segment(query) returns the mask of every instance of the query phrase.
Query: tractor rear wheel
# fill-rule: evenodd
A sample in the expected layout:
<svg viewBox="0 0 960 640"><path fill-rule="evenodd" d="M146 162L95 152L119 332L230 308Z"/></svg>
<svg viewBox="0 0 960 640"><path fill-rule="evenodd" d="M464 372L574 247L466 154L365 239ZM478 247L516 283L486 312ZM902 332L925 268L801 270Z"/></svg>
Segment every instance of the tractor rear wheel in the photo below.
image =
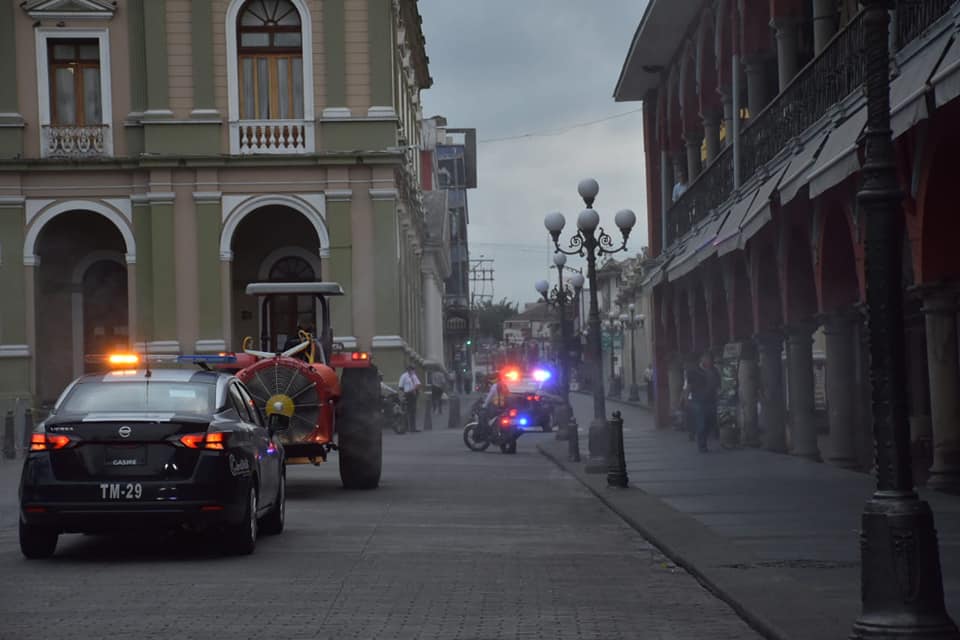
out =
<svg viewBox="0 0 960 640"><path fill-rule="evenodd" d="M372 489L378 486L381 474L382 460L382 430L377 419L377 408L379 404L379 374L375 367L366 368L344 369L341 378L341 396L336 425L338 437L339 469L342 483L345 489Z"/></svg>

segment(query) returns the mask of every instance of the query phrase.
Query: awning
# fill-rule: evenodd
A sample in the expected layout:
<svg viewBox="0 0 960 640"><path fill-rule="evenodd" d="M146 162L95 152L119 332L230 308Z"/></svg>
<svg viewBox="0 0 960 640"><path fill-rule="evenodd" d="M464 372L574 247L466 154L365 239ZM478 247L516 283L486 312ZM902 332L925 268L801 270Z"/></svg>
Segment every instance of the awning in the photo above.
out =
<svg viewBox="0 0 960 640"><path fill-rule="evenodd" d="M867 121L867 111L864 105L834 129L808 174L809 195L811 199L843 181L850 175L858 171L861 165L858 153L858 141Z"/></svg>
<svg viewBox="0 0 960 640"><path fill-rule="evenodd" d="M713 243L719 254L722 255L736 248L736 238L739 233L740 224L746 215L758 192L758 188L754 188L735 203L731 209L725 221L718 231ZM732 244L732 249L726 248Z"/></svg>
<svg viewBox="0 0 960 640"><path fill-rule="evenodd" d="M786 172L781 181L778 189L780 202L783 206L794 199L799 191L808 181L808 170L814 162L817 153L831 133L827 132L821 134L809 141L798 154L794 155Z"/></svg>
<svg viewBox="0 0 960 640"><path fill-rule="evenodd" d="M938 108L960 96L960 42L954 39L945 56L930 80L934 90L935 103Z"/></svg>
<svg viewBox="0 0 960 640"><path fill-rule="evenodd" d="M665 266L669 264L669 259L664 264L660 264L649 270L641 281L641 289L646 289L655 287L662 283L664 279L664 274Z"/></svg>
<svg viewBox="0 0 960 640"><path fill-rule="evenodd" d="M930 41L909 58L901 62L899 75L892 81L890 89L891 119L891 128L895 139L929 116L927 106L926 95L930 86L929 82L943 55L951 43L951 33L948 29Z"/></svg>
<svg viewBox="0 0 960 640"><path fill-rule="evenodd" d="M775 191L790 168L792 161L788 161L784 166L773 173L759 188L757 196L740 225L740 232L737 237L737 246L729 249L744 249L748 240L758 233L766 224L772 220L771 199Z"/></svg>
<svg viewBox="0 0 960 640"><path fill-rule="evenodd" d="M701 255L702 250L708 247L713 248L712 242L727 216L728 211L717 213L702 223L698 230L687 239L683 252L672 260L667 269L667 275L669 280L673 281L691 272L706 257Z"/></svg>

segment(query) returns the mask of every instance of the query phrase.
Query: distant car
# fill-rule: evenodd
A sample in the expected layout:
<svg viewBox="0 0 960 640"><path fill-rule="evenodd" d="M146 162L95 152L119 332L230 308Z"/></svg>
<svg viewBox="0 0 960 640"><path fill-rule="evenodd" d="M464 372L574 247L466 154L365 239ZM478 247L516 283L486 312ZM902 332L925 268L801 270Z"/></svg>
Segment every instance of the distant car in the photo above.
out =
<svg viewBox="0 0 960 640"><path fill-rule="evenodd" d="M554 409L552 396L544 392L544 383L547 378L537 372L543 370L537 370L520 375L517 380L506 382L512 394L508 405L531 417L530 418L531 426L538 426L545 432L551 432L553 428L554 416Z"/></svg>
<svg viewBox="0 0 960 640"><path fill-rule="evenodd" d="M258 532L279 533L284 527L285 505L284 450L275 433L285 427L277 417L268 427L244 385L228 373L174 369L129 369L82 376L69 385L58 400L51 415L35 428L21 477L19 538L22 552L28 559L53 556L60 533L96 533L141 528L188 528L217 531L226 552L244 554L253 552Z"/></svg>

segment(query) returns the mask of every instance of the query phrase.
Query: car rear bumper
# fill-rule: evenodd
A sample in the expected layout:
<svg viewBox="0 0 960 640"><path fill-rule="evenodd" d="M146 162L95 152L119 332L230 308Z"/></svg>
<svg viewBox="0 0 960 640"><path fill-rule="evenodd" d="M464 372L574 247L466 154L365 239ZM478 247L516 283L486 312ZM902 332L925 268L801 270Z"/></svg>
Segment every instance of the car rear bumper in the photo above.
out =
<svg viewBox="0 0 960 640"><path fill-rule="evenodd" d="M194 529L202 530L242 521L246 504L224 505L208 502L199 502L190 504L170 505L113 505L107 506L97 503L47 503L42 505L30 503L22 504L21 517L26 524L53 528L63 532L86 533L100 533L114 531L172 529L184 526Z"/></svg>

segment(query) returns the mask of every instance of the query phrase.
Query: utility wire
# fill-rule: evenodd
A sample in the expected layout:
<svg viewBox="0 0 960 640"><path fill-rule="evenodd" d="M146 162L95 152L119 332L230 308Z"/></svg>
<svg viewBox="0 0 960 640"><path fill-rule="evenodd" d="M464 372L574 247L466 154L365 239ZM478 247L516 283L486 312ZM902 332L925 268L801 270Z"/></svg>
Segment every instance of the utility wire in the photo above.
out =
<svg viewBox="0 0 960 640"><path fill-rule="evenodd" d="M629 111L586 122L577 123L556 129L539 131L496 138L491 138L479 140L477 144L493 143L527 138L553 136L559 135L575 129L582 128L620 118L636 113L641 112L643 108L638 108Z"/></svg>

